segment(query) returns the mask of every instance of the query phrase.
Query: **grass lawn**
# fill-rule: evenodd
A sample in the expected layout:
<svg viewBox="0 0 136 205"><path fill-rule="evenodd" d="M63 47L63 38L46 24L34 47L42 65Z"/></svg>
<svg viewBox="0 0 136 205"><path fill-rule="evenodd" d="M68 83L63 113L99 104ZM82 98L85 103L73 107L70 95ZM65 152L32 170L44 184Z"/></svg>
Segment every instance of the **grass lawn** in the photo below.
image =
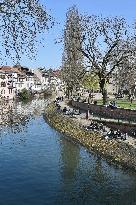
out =
<svg viewBox="0 0 136 205"><path fill-rule="evenodd" d="M115 98L115 101L118 107L131 109L135 109L136 111L136 100L131 103L129 100L123 99L118 99L116 100ZM97 99L98 105L102 105L102 100L98 100ZM114 100L112 99L108 99L109 102Z"/></svg>

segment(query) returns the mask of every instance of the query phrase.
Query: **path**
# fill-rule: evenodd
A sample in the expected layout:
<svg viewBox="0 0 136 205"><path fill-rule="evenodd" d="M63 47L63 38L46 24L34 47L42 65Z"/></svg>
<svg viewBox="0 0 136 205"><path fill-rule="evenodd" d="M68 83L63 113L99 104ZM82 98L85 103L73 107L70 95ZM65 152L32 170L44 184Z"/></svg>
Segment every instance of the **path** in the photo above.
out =
<svg viewBox="0 0 136 205"><path fill-rule="evenodd" d="M93 116L89 116L89 119L86 119L86 114L87 113L83 112L79 115L75 115L73 119L83 126L84 125L85 126L90 124L92 117ZM132 147L136 148L136 139L130 136L128 136L126 140L124 142L128 144L134 146ZM73 109L71 107L67 105L67 102L69 101L65 101L65 100L59 103L60 104L62 109L65 107L67 107L69 109ZM107 128L107 132L108 130L110 128ZM94 117L93 118L94 120Z"/></svg>

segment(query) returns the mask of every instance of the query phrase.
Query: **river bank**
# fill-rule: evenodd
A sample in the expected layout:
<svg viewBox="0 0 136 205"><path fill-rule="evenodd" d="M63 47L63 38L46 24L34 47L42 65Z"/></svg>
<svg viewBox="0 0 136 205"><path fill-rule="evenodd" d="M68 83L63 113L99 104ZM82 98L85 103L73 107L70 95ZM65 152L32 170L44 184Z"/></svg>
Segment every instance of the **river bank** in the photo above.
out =
<svg viewBox="0 0 136 205"><path fill-rule="evenodd" d="M43 115L48 104L51 104L50 100L39 99L35 99L26 104L14 102L6 106L14 107L9 115L9 122L6 118L7 114L0 115L4 117L2 125L0 125L0 190L0 204L5 205L18 205L18 201L20 205L43 205L47 204L54 205L58 205L62 204L69 205L74 205L78 204L83 205L87 204L100 205L106 205L110 204L115 205L121 205L136 204L136 174L130 170L125 170L108 163L100 157L92 152L88 152L86 148L80 145L77 139L77 143L73 143L74 139L68 135L62 134L52 127L49 124ZM74 121L78 119L75 118Z"/></svg>
<svg viewBox="0 0 136 205"><path fill-rule="evenodd" d="M73 118L66 116L59 112L58 113L54 104L50 104L45 111L45 117L49 124L55 128L55 129L69 137L69 139L71 139L79 143L90 151L100 155L101 156L106 159L110 162L115 164L120 165L125 168L129 168L134 170L135 172L136 170L136 149L132 146L122 141L111 139L113 140L107 140L103 138L100 134L92 132L89 132L82 128L80 123Z"/></svg>

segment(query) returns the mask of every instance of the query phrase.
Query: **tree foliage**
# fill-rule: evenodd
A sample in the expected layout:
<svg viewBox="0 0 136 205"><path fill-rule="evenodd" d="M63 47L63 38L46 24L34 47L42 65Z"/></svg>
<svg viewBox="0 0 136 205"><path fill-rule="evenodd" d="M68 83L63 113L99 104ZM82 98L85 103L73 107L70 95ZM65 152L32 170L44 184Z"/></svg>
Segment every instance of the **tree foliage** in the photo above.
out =
<svg viewBox="0 0 136 205"><path fill-rule="evenodd" d="M135 92L136 80L136 59L132 59L132 57L128 59L127 59L121 67L118 67L115 77L115 82L117 83L118 87L118 89L124 91L122 90L126 90L130 93L133 94L134 90Z"/></svg>
<svg viewBox="0 0 136 205"><path fill-rule="evenodd" d="M21 90L18 96L21 101L25 101L30 100L32 96L31 95L30 91L25 88Z"/></svg>
<svg viewBox="0 0 136 205"><path fill-rule="evenodd" d="M128 28L128 27L124 18L116 17L108 17L104 18L100 16L94 16L82 15L81 17L82 37L78 38L82 44L82 47L78 47L77 49L83 54L86 59L86 63L90 66L91 70L99 77L99 83L102 95L103 95L103 102L105 105L106 99L106 84L114 71L116 68L123 64L124 60L128 58L133 52L132 48L130 45L131 39L129 35Z"/></svg>
<svg viewBox="0 0 136 205"><path fill-rule="evenodd" d="M38 42L39 42L37 37L40 33L44 33L45 31L49 29L49 27L53 25L53 21L51 16L47 14L46 8L40 4L39 0L1 0L0 3L0 32L2 40L2 44L0 46L0 53L2 58L4 54L6 58L10 56L13 60L17 59L18 60L20 59L22 54L25 54L30 57L34 57L36 52L36 46Z"/></svg>
<svg viewBox="0 0 136 205"><path fill-rule="evenodd" d="M90 73L87 72L84 76L81 82L82 86L85 86L83 87L90 90L94 90L92 91L99 89L99 80L97 75L96 77L93 73L89 72Z"/></svg>
<svg viewBox="0 0 136 205"><path fill-rule="evenodd" d="M124 59L121 65L116 69L115 68L114 79L115 81L118 86L119 91L127 90L126 91L131 94L134 94L135 90L136 76L136 37L135 39L136 33L134 33L134 37L129 40L129 48L131 51L131 55ZM136 27L135 28L136 30Z"/></svg>
<svg viewBox="0 0 136 205"><path fill-rule="evenodd" d="M65 26L63 39L64 43L64 50L62 60L62 77L66 84L68 92L72 92L75 87L79 86L79 84L83 76L85 71L83 61L83 54L76 48L78 47L79 48L82 46L81 41L81 36L82 36L80 20L79 14L77 8L74 6L68 10L68 11L66 15L66 22Z"/></svg>

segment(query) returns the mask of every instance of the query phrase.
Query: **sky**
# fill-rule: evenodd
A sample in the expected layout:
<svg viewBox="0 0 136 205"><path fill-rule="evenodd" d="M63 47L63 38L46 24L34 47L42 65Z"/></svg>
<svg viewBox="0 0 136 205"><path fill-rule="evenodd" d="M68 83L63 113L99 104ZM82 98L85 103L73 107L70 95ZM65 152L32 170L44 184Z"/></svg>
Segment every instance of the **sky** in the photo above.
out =
<svg viewBox="0 0 136 205"><path fill-rule="evenodd" d="M128 22L128 23L132 23L136 17L136 0L41 0L41 3L46 6L47 10L55 19L58 24L55 25L45 36L45 47L39 46L38 48L38 52L36 58L36 60L31 60L24 56L22 56L22 58L21 65L26 66L32 68L43 67L57 69L61 66L61 62L63 49L63 45L61 44L55 44L55 40L61 37L63 30L66 18L66 13L69 7L76 5L80 13L86 13L89 15L96 14L94 15L113 16L121 16L125 17ZM9 59L5 63L9 65L12 65L12 63Z"/></svg>

